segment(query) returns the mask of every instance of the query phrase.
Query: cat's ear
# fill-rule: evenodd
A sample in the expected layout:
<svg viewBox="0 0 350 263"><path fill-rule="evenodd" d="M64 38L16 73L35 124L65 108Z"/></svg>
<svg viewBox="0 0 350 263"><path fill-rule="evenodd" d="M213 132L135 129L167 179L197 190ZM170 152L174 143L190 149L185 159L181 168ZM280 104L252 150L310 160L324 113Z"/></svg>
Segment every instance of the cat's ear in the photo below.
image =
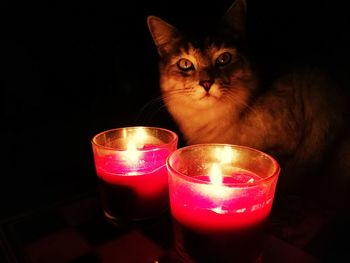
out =
<svg viewBox="0 0 350 263"><path fill-rule="evenodd" d="M149 28L151 35L157 47L158 51L158 53L162 56L163 54L168 52L174 39L178 36L178 30L174 27L168 23L164 21L158 17L154 16L149 16L147 19L148 28Z"/></svg>
<svg viewBox="0 0 350 263"><path fill-rule="evenodd" d="M222 22L226 25L232 30L237 33L243 35L245 34L246 22L246 11L247 7L246 0L235 0L231 6L229 8L225 14L222 19Z"/></svg>

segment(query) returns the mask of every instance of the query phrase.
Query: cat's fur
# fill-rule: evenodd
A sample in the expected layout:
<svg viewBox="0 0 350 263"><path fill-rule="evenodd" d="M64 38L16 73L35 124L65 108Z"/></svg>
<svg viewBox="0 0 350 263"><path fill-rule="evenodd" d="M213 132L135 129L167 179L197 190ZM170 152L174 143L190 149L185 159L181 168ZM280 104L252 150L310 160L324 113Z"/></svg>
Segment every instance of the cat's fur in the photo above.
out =
<svg viewBox="0 0 350 263"><path fill-rule="evenodd" d="M148 17L148 25L160 57L160 84L163 98L168 110L178 125L188 144L207 143L225 143L245 145L265 151L275 157L281 165L281 174L277 191L308 193L310 187L324 192L323 185L331 189L331 182L337 181L341 186L345 186L348 163L345 158L350 161L349 144L344 145L347 135L344 102L344 96L338 92L335 85L321 72L312 69L295 71L282 76L268 87L261 82L256 68L251 62L245 50L245 20L246 4L244 0L237 0L225 15L217 32L197 36L187 35L161 19L153 16ZM231 62L223 66L218 66L215 61L224 52L229 52L232 58ZM183 64L194 68L187 71L181 70L177 64L182 57L188 60L194 65ZM324 174L332 170L331 179ZM329 193L323 192L320 196L327 197ZM341 168L337 165L341 162L346 165ZM334 184L335 192L338 192L338 185Z"/></svg>

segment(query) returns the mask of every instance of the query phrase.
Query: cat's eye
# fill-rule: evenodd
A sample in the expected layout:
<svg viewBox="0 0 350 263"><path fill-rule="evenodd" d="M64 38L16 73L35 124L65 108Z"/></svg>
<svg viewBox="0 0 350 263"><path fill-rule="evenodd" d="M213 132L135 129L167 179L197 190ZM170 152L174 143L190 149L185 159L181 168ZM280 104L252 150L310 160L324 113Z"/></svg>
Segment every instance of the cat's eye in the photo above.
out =
<svg viewBox="0 0 350 263"><path fill-rule="evenodd" d="M223 53L219 56L218 57L216 60L216 64L219 66L224 66L230 63L232 59L232 55L228 52L225 52Z"/></svg>
<svg viewBox="0 0 350 263"><path fill-rule="evenodd" d="M193 63L187 59L183 58L181 59L177 62L177 66L180 70L184 71L188 71L194 68Z"/></svg>

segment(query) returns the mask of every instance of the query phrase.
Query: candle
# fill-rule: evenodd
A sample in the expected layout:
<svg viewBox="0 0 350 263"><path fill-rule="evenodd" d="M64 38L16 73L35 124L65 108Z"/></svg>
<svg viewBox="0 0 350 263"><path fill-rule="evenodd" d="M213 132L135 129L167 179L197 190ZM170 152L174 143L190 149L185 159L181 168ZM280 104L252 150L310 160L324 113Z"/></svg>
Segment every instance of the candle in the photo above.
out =
<svg viewBox="0 0 350 263"><path fill-rule="evenodd" d="M241 146L225 145L203 144L181 148L173 152L168 159L170 204L174 225L175 246L179 254L185 261L203 262L255 262L262 256L262 246L264 237L265 225L271 210L279 170L279 166L273 158L257 150Z"/></svg>
<svg viewBox="0 0 350 263"><path fill-rule="evenodd" d="M168 207L168 191L167 170L165 165L166 160L170 153L176 149L178 139L176 134L168 130L159 128L147 127L129 127L110 130L97 134L92 140L95 165L96 171L100 184L102 203L105 217L111 222L118 223L122 221L137 220L151 218L160 214Z"/></svg>

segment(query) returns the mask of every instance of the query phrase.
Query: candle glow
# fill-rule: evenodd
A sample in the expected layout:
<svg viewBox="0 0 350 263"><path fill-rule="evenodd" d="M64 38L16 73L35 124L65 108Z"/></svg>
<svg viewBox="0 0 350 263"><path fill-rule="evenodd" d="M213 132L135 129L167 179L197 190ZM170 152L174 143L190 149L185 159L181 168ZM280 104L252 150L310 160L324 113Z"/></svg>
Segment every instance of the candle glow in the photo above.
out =
<svg viewBox="0 0 350 263"><path fill-rule="evenodd" d="M135 165L139 159L142 154L142 152L138 151L137 148L136 143L133 141L135 140L129 140L129 142L127 144L127 149L125 152L124 157L126 161L129 165Z"/></svg>
<svg viewBox="0 0 350 263"><path fill-rule="evenodd" d="M101 196L103 205L104 213L107 219L111 221L118 221L118 218L129 220L149 218L159 214L165 210L168 205L168 196L167 173L165 164L168 156L177 146L177 135L171 131L160 128L150 127L128 127L109 130L96 135L92 141L96 171L101 188Z"/></svg>
<svg viewBox="0 0 350 263"><path fill-rule="evenodd" d="M221 170L219 165L215 163L211 166L211 167L209 175L211 183L216 186L221 186L223 181L223 178Z"/></svg>
<svg viewBox="0 0 350 263"><path fill-rule="evenodd" d="M229 147L228 146L221 147L219 147L215 148L214 156L215 156L218 161L219 162L223 164L233 162L238 155L237 151L235 151Z"/></svg>

